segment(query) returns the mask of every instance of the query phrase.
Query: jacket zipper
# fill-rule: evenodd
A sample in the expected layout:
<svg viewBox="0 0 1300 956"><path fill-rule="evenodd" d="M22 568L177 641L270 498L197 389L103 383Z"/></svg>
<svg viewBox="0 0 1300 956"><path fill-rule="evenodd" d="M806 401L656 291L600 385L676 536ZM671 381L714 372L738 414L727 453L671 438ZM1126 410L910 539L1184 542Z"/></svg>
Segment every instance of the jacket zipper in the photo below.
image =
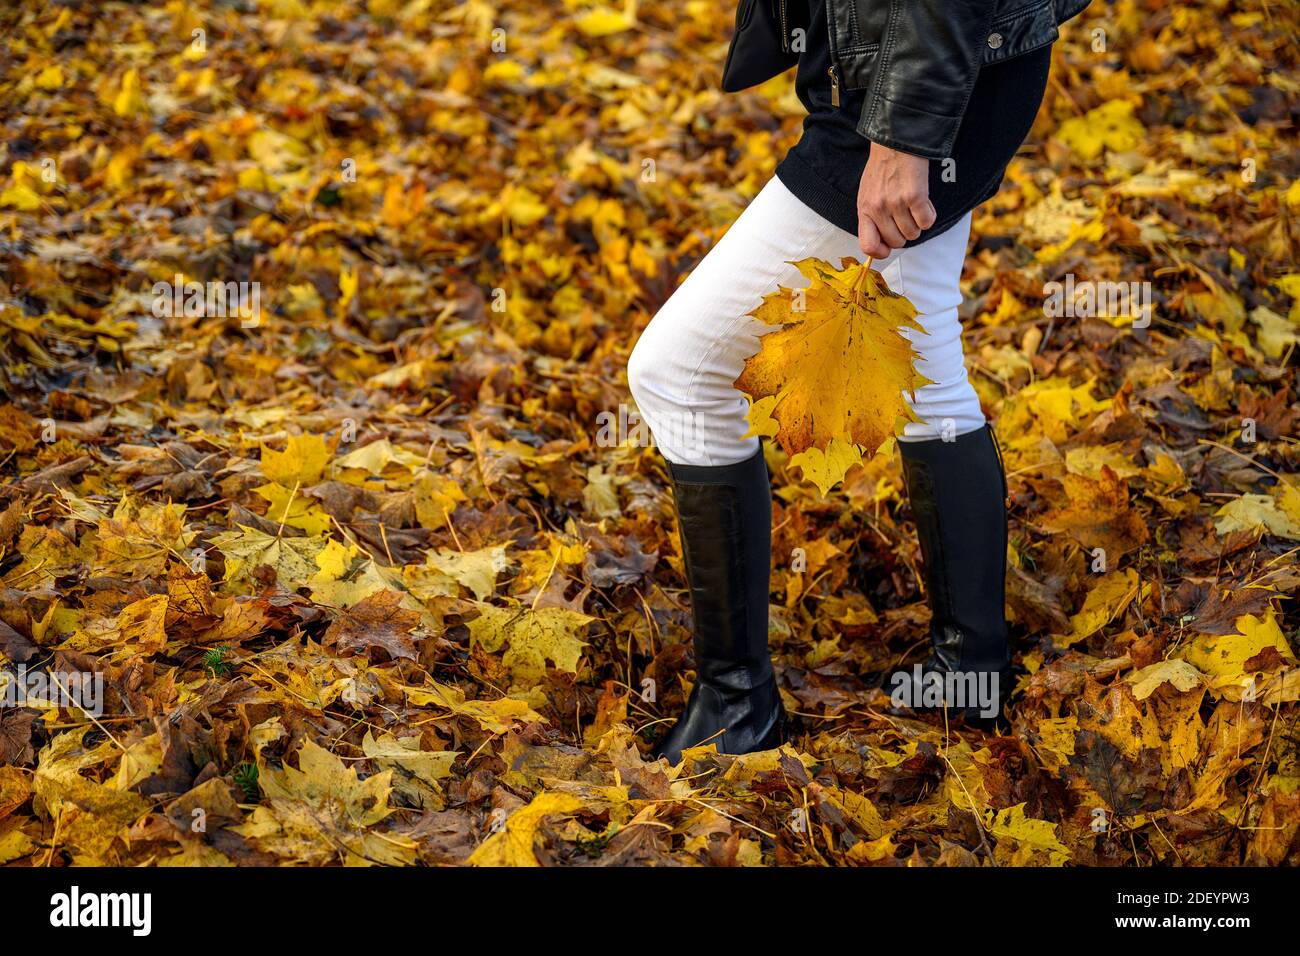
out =
<svg viewBox="0 0 1300 956"><path fill-rule="evenodd" d="M790 52L790 43L789 32L787 26L787 0L779 0L779 15L781 34L781 44L783 52Z"/></svg>
<svg viewBox="0 0 1300 956"><path fill-rule="evenodd" d="M837 108L841 105L839 81L834 63L827 69L831 82L831 102L832 106Z"/></svg>

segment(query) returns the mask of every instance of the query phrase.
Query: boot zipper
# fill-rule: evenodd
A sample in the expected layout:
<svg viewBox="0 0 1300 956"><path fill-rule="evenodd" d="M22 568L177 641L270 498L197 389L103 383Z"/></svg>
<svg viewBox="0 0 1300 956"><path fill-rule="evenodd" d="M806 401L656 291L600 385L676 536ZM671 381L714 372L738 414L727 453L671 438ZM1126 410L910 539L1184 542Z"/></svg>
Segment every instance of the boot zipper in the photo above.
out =
<svg viewBox="0 0 1300 956"><path fill-rule="evenodd" d="M779 17L780 23L782 52L790 52L790 41L789 32L787 26L787 0L779 0Z"/></svg>
<svg viewBox="0 0 1300 956"><path fill-rule="evenodd" d="M831 82L831 102L833 107L840 107L840 90L838 77L836 71L835 65L833 64L828 68L828 72Z"/></svg>

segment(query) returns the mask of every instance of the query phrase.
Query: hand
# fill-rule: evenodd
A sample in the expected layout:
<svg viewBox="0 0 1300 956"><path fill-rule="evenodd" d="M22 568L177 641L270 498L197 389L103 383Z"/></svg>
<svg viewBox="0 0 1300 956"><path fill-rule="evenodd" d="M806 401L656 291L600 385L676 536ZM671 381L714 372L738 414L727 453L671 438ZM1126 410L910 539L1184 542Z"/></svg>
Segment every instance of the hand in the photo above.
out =
<svg viewBox="0 0 1300 956"><path fill-rule="evenodd" d="M859 243L864 253L874 259L887 259L892 249L900 248L936 222L936 212L928 197L929 160L873 143L860 183L857 202Z"/></svg>

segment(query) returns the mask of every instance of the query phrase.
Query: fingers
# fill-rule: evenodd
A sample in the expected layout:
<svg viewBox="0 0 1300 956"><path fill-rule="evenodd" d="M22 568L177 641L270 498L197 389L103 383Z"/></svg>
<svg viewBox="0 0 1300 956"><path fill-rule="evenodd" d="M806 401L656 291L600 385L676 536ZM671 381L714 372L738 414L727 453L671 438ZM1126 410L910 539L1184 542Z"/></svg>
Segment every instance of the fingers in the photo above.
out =
<svg viewBox="0 0 1300 956"><path fill-rule="evenodd" d="M933 205L927 197L922 197L919 202L913 202L909 207L912 216L917 225L923 230L932 227L938 217Z"/></svg>
<svg viewBox="0 0 1300 956"><path fill-rule="evenodd" d="M880 214L880 218L874 220L882 240L892 249L897 249L905 245L907 238L903 229L899 225L896 218L896 214L886 209Z"/></svg>
<svg viewBox="0 0 1300 956"><path fill-rule="evenodd" d="M913 240L920 236L922 228L916 221L909 207L903 207L891 213L897 232L907 241Z"/></svg>
<svg viewBox="0 0 1300 956"><path fill-rule="evenodd" d="M875 258L886 258L892 249L902 248L908 241L916 239L936 221L937 216L932 204L926 196L896 195L867 201L859 209L859 241L864 253Z"/></svg>
<svg viewBox="0 0 1300 956"><path fill-rule="evenodd" d="M883 242L878 229L872 219L863 212L859 210L859 243L864 254L874 259L883 259L888 257L890 253L890 247Z"/></svg>

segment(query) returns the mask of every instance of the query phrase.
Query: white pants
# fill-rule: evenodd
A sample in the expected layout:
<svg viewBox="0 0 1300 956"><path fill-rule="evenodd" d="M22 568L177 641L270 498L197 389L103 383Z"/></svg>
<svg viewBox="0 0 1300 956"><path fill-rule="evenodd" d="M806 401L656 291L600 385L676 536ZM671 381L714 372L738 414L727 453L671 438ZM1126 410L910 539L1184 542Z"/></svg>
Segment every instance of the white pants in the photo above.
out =
<svg viewBox="0 0 1300 956"><path fill-rule="evenodd" d="M863 258L857 238L812 212L774 176L660 310L640 337L627 366L632 395L662 454L675 464L724 466L750 458L758 448L758 438L746 438L748 401L733 385L746 359L759 350L759 335L771 328L746 314L779 285L796 289L808 283L790 262L814 256L838 266L842 257ZM941 235L876 262L890 289L907 297L918 310L917 320L926 334L902 328L920 355L916 368L934 383L918 389L911 406L922 423L906 424L902 440L948 438L981 428L986 422L964 366L958 308L961 301L959 282L972 217L968 215Z"/></svg>

